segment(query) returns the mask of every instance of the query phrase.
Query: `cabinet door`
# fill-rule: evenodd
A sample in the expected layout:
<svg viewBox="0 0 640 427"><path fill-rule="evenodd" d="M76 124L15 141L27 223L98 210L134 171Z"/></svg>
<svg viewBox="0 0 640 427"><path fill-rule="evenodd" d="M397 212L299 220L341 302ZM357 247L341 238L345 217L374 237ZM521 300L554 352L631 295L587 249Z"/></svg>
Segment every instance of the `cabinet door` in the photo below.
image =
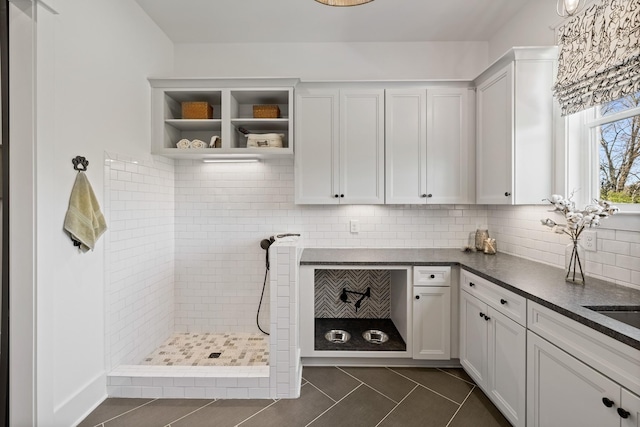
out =
<svg viewBox="0 0 640 427"><path fill-rule="evenodd" d="M450 289L450 287L414 287L413 326L413 359L450 360Z"/></svg>
<svg viewBox="0 0 640 427"><path fill-rule="evenodd" d="M295 152L295 202L302 204L339 204L339 177L338 173L339 155L339 98L337 90L305 90L297 93L296 102L296 141L298 141Z"/></svg>
<svg viewBox="0 0 640 427"><path fill-rule="evenodd" d="M384 90L341 90L340 96L340 203L353 204L384 204Z"/></svg>
<svg viewBox="0 0 640 427"><path fill-rule="evenodd" d="M554 59L531 61L517 61L515 68L515 81L514 104L515 117L514 127L515 131L514 142L514 169L515 173L514 184L514 204L543 204L542 200L553 193L554 185L554 112L554 99L552 89L556 75Z"/></svg>
<svg viewBox="0 0 640 427"><path fill-rule="evenodd" d="M526 416L525 408L526 396L526 329L514 321L503 315L489 306L488 313L488 354L487 391L491 399L515 427L524 427Z"/></svg>
<svg viewBox="0 0 640 427"><path fill-rule="evenodd" d="M475 162L475 158L470 157L472 153L469 134L469 90L465 88L434 88L427 90L427 174L426 184L427 203L440 204L465 203L471 203L469 188L469 174L471 162Z"/></svg>
<svg viewBox="0 0 640 427"><path fill-rule="evenodd" d="M480 385L485 385L487 380L487 366L488 350L487 346L488 332L488 323L481 314L483 315L487 313L487 306L479 300L463 290L460 294L460 363L468 374Z"/></svg>
<svg viewBox="0 0 640 427"><path fill-rule="evenodd" d="M513 64L509 64L490 79L478 86L477 91L477 163L476 167L477 181L476 200L478 204L511 204L513 200L513 141L514 137L513 122L513 92L514 88L513 73Z"/></svg>
<svg viewBox="0 0 640 427"><path fill-rule="evenodd" d="M631 393L627 390L623 388L621 392L621 403L620 407L624 412L628 412L627 418L622 418L621 423L621 427L640 427L640 397L637 396ZM625 415L619 413L620 416Z"/></svg>
<svg viewBox="0 0 640 427"><path fill-rule="evenodd" d="M425 204L427 192L426 187L426 145L427 141L426 124L426 90L386 90L386 127L385 131L386 141L386 172L385 183L387 204Z"/></svg>
<svg viewBox="0 0 640 427"><path fill-rule="evenodd" d="M527 338L528 357L527 368L527 426L532 427L578 426L585 427L609 427L620 426L620 418L616 412L616 408L619 404L620 386L535 334L528 331ZM608 408L604 403L605 397L615 403Z"/></svg>

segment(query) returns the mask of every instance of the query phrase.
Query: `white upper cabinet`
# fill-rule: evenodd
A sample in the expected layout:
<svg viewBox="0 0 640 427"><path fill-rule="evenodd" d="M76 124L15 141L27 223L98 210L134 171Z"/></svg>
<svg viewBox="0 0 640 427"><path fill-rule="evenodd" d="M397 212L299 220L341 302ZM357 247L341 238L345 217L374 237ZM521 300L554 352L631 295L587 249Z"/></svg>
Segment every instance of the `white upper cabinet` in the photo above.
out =
<svg viewBox="0 0 640 427"><path fill-rule="evenodd" d="M475 110L473 102L475 98L473 91L466 88L435 88L427 90L427 175L426 186L428 203L443 204L461 203L466 204L475 202L474 175L475 166L474 145L471 119Z"/></svg>
<svg viewBox="0 0 640 427"><path fill-rule="evenodd" d="M292 79L149 79L152 90L152 134L151 153L176 158L269 157L293 154L293 88L298 80ZM281 147L270 146L256 147L247 144L247 138L238 130L242 128L253 134L276 134L281 136ZM192 119L183 117L182 103L193 102L206 103L212 107L212 117ZM254 113L254 106L278 106L279 115L272 118L255 118ZM207 148L177 148L177 143L184 138L190 141L198 139L206 144ZM219 137L219 143L214 147L208 146L214 136Z"/></svg>
<svg viewBox="0 0 640 427"><path fill-rule="evenodd" d="M427 119L426 108L426 90L407 90L399 89L395 90L387 89L386 95L386 203L403 204L411 204L426 203L426 123Z"/></svg>
<svg viewBox="0 0 640 427"><path fill-rule="evenodd" d="M384 203L384 90L341 90L340 95L340 181L339 192L341 203L354 204L380 204Z"/></svg>
<svg viewBox="0 0 640 427"><path fill-rule="evenodd" d="M376 89L360 90L356 89L300 88L296 91L296 139L300 141L295 154L295 202L300 204L384 204L384 91Z"/></svg>
<svg viewBox="0 0 640 427"><path fill-rule="evenodd" d="M509 64L489 80L477 88L478 117L477 146L477 203L511 204L513 200L513 149L512 145L513 109L512 104L513 64Z"/></svg>
<svg viewBox="0 0 640 427"><path fill-rule="evenodd" d="M471 119L474 109L473 92L467 88L449 87L436 87L424 89L386 89L386 204L426 204L474 203L474 155L473 132Z"/></svg>
<svg viewBox="0 0 640 427"><path fill-rule="evenodd" d="M539 204L554 191L554 122L559 115L552 93L557 59L557 47L537 48L514 48L490 67L475 80L477 87L477 176L476 200L478 204Z"/></svg>
<svg viewBox="0 0 640 427"><path fill-rule="evenodd" d="M339 190L339 92L335 90L298 90L296 94L296 139L302 142L296 147L295 158L295 197L296 203L309 204L337 204L339 200L333 197Z"/></svg>

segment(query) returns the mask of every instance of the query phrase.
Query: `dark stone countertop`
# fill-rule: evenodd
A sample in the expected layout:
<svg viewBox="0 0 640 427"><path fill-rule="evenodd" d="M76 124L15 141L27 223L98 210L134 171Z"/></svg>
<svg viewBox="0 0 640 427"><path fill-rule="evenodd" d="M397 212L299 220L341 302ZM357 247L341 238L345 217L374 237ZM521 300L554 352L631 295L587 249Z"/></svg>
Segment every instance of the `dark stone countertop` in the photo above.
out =
<svg viewBox="0 0 640 427"><path fill-rule="evenodd" d="M640 329L607 317L583 306L640 306L640 290L615 284L586 276L586 285L571 284L565 281L563 269L505 254L487 255L481 252L465 252L455 249L344 249L340 248L332 249L305 248L300 261L300 265L404 265L409 266L448 265L460 267L581 323L634 348L640 350Z"/></svg>

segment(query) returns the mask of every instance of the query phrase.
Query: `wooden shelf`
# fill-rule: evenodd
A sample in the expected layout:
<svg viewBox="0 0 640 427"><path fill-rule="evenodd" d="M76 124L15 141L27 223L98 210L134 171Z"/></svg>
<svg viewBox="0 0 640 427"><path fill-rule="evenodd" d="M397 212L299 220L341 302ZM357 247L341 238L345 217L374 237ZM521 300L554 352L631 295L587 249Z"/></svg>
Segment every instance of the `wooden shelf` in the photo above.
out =
<svg viewBox="0 0 640 427"><path fill-rule="evenodd" d="M241 126L249 128L246 130L252 131L253 129L260 130L280 130L284 131L288 129L289 125L289 119L285 118L279 119L263 119L243 118L238 119L232 119L231 122L236 128Z"/></svg>
<svg viewBox="0 0 640 427"><path fill-rule="evenodd" d="M220 119L166 119L165 123L179 130L188 131L199 131L216 130L220 130L222 122Z"/></svg>

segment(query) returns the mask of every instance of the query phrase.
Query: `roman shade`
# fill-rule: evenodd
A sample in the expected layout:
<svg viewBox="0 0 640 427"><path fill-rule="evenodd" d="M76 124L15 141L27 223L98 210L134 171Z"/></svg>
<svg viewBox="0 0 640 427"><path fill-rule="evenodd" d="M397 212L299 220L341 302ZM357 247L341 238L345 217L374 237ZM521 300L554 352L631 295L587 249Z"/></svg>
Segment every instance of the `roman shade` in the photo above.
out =
<svg viewBox="0 0 640 427"><path fill-rule="evenodd" d="M553 91L562 108L562 116L568 115L596 105L615 100L640 90L640 0L603 0L601 4L594 4L559 29L559 43L560 49L557 81Z"/></svg>

